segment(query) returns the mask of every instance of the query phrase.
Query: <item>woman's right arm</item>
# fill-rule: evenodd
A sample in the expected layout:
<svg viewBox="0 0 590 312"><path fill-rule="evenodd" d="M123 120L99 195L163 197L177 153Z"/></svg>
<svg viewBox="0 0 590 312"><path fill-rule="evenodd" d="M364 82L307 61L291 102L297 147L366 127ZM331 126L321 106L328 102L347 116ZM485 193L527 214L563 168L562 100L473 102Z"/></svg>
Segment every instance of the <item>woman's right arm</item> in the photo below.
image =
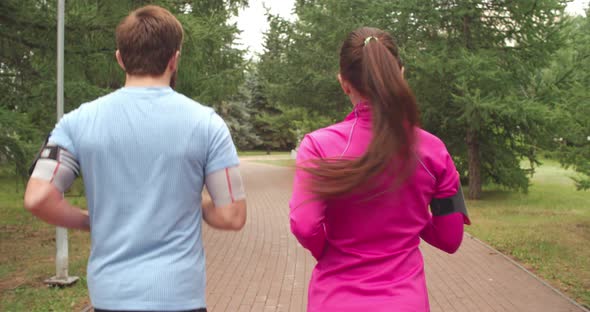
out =
<svg viewBox="0 0 590 312"><path fill-rule="evenodd" d="M289 215L291 231L302 246L310 251L314 258L319 259L323 253L326 243L326 235L324 227L324 217L326 205L324 201L317 198L309 187L311 181L314 177L309 173L302 169L301 166L310 166L308 160L320 158L319 154L315 149L310 137L306 136L302 141L298 150L296 163L298 167L295 173L292 197L289 203L290 209Z"/></svg>

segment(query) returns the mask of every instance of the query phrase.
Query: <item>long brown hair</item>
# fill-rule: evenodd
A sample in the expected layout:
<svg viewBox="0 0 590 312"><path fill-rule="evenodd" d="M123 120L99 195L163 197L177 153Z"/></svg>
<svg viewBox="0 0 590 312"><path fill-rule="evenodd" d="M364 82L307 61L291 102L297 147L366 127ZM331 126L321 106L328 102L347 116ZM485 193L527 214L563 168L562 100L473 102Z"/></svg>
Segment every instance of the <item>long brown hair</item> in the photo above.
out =
<svg viewBox="0 0 590 312"><path fill-rule="evenodd" d="M340 76L350 83L355 90L368 99L372 115L372 129L373 137L366 152L358 159L340 159L332 158L311 160L312 165L301 168L313 175L310 187L315 194L321 198L329 198L353 192L359 188L366 190L367 182L384 172L388 172L393 176L396 185L408 178L413 169L415 134L415 128L418 123L418 112L415 97L402 75L402 65L396 45L390 34L375 28L363 27L350 33L340 49Z"/></svg>

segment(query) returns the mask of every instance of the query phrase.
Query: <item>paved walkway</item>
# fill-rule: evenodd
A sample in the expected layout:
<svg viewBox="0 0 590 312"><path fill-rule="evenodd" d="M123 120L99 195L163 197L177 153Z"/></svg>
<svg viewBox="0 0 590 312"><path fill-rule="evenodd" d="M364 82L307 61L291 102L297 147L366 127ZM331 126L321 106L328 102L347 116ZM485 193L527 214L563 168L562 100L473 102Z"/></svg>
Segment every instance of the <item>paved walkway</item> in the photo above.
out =
<svg viewBox="0 0 590 312"><path fill-rule="evenodd" d="M245 161L274 160L285 160L292 159L290 154L280 153L280 154L260 155L245 156L241 156L240 159Z"/></svg>
<svg viewBox="0 0 590 312"><path fill-rule="evenodd" d="M244 230L238 233L219 232L205 226L204 231L208 279L207 300L210 312L223 312L250 311L254 312L275 311L305 312L307 285L315 261L293 238L289 230L287 203L289 199L292 179L292 169L244 161L242 169L248 195L248 221ZM454 255L447 255L426 245L422 247L425 256L427 277L432 311L490 311L547 312L585 311L509 260L471 237L466 236L460 251Z"/></svg>

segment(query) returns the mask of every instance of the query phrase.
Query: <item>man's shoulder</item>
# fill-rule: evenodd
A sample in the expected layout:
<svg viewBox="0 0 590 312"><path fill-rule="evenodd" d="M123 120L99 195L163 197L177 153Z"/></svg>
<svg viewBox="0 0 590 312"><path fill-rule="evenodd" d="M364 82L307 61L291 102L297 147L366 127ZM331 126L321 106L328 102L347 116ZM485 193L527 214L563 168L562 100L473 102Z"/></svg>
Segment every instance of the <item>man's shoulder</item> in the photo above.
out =
<svg viewBox="0 0 590 312"><path fill-rule="evenodd" d="M178 92L174 92L172 96L173 96L173 100L175 104L179 106L185 111L195 113L199 116L209 119L214 113L215 115L215 110L211 107L205 105L183 94Z"/></svg>
<svg viewBox="0 0 590 312"><path fill-rule="evenodd" d="M66 123L70 125L73 123L86 122L85 117L94 115L98 106L102 103L106 101L108 102L114 92L110 93L102 96L94 100L87 102L83 103L76 108L66 113L61 120L60 123Z"/></svg>
<svg viewBox="0 0 590 312"><path fill-rule="evenodd" d="M214 113L214 109L200 103L193 99L192 99L181 93L174 91L168 94L171 98L167 98L166 100L169 104L173 104L188 112L195 112L202 116L209 116ZM102 107L110 105L119 105L130 100L129 95L119 89L109 93L89 102L83 103L77 110L88 112L92 112Z"/></svg>
<svg viewBox="0 0 590 312"><path fill-rule="evenodd" d="M70 112L69 114L82 114L93 113L97 110L99 106L112 102L116 101L120 95L118 95L118 90L117 90L101 96L91 101L83 103L76 109Z"/></svg>

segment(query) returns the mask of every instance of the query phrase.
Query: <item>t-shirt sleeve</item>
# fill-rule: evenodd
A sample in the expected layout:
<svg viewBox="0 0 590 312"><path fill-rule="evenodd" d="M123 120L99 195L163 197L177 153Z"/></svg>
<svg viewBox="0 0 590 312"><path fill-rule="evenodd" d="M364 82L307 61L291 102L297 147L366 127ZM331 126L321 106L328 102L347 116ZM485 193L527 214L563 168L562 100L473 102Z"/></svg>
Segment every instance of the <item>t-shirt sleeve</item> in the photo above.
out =
<svg viewBox="0 0 590 312"><path fill-rule="evenodd" d="M79 158L75 146L75 126L79 113L78 109L64 115L52 131L48 139L48 141L53 143L65 149L72 154L75 158Z"/></svg>
<svg viewBox="0 0 590 312"><path fill-rule="evenodd" d="M205 168L205 176L219 170L239 165L239 160L235 146L232 140L231 135L227 126L220 116L215 113L212 113L208 129L208 141L207 160Z"/></svg>

